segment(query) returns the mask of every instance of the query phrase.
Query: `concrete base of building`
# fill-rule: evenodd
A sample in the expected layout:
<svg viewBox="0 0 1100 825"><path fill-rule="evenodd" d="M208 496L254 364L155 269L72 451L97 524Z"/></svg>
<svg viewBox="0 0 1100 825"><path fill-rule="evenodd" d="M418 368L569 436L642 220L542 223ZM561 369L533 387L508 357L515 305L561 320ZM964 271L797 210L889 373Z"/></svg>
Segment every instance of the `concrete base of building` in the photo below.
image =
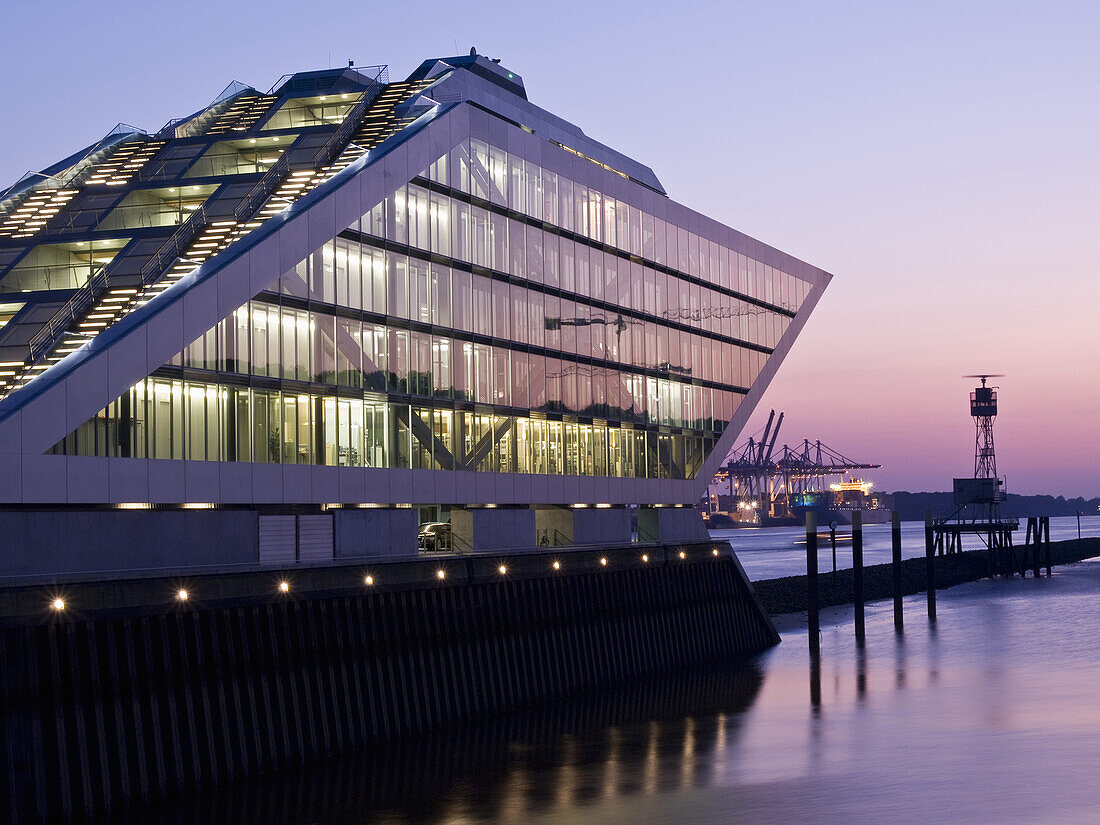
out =
<svg viewBox="0 0 1100 825"><path fill-rule="evenodd" d="M730 551L709 543L660 548L562 549L547 553L428 558L326 567L294 567L255 572L0 589L0 804L2 821L36 823L72 820L366 748L382 741L651 674L751 654L778 642L778 636ZM64 610L50 610L53 598L65 599Z"/></svg>
<svg viewBox="0 0 1100 825"><path fill-rule="evenodd" d="M69 510L30 508L0 511L0 537L4 537L0 557L0 579L120 572L139 573L170 569L222 568L248 565L324 564L342 560L414 557L417 553L417 512L411 508L343 509L270 514L254 509L134 509L96 508Z"/></svg>
<svg viewBox="0 0 1100 825"><path fill-rule="evenodd" d="M350 561L411 558L417 556L418 511L412 508L302 508L302 512L266 511L253 508L221 509L20 508L0 511L0 535L4 539L0 557L0 579L107 574L115 571L142 574L164 570L326 564ZM631 511L624 507L536 507L454 508L451 512L453 550L465 553L502 553L551 546L623 545L631 542ZM671 544L710 539L700 516L693 508L640 508L638 512L638 541Z"/></svg>
<svg viewBox="0 0 1100 825"><path fill-rule="evenodd" d="M148 570L255 563L258 559L258 513L253 510L151 510L105 509L73 510L27 509L0 511L0 534L3 538L3 551L0 555L0 577L37 576Z"/></svg>

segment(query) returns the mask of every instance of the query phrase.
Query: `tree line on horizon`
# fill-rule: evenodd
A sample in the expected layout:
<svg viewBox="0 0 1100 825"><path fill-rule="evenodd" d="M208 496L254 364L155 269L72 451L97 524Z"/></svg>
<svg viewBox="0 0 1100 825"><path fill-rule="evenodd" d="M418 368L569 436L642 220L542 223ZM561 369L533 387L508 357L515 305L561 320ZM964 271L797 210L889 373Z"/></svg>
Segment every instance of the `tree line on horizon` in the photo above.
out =
<svg viewBox="0 0 1100 825"><path fill-rule="evenodd" d="M1034 516L1057 516L1100 515L1100 496L1089 499L1081 497L1067 499L1063 496L1035 495L1022 495L1009 493L1001 508L1002 515L1023 518ZM920 492L896 491L888 495L892 500L892 508L905 520L919 520L924 518L925 512L930 510L937 515L943 515L953 509L953 492Z"/></svg>

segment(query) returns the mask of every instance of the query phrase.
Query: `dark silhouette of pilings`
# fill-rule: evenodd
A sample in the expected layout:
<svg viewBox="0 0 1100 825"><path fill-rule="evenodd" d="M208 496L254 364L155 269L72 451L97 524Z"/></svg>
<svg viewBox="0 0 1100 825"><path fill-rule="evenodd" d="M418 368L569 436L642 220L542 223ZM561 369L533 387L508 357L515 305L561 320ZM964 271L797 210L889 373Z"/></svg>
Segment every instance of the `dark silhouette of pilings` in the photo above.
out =
<svg viewBox="0 0 1100 825"><path fill-rule="evenodd" d="M852 515L853 586L854 604L855 636L858 644L862 646L865 640L865 612L864 597L863 552L862 513L857 510Z"/></svg>
<svg viewBox="0 0 1100 825"><path fill-rule="evenodd" d="M926 511L925 513L926 587L927 612L929 621L934 623L937 619L936 612L935 554L933 527L933 511Z"/></svg>
<svg viewBox="0 0 1100 825"><path fill-rule="evenodd" d="M891 527L892 553L893 612L895 629L900 633L903 629L902 589L901 556L901 526L899 513L895 512L892 515Z"/></svg>
<svg viewBox="0 0 1100 825"><path fill-rule="evenodd" d="M807 603L809 634L809 646L811 655L816 656L820 651L820 629L819 612L817 525L816 513L807 510L806 517L807 580Z"/></svg>

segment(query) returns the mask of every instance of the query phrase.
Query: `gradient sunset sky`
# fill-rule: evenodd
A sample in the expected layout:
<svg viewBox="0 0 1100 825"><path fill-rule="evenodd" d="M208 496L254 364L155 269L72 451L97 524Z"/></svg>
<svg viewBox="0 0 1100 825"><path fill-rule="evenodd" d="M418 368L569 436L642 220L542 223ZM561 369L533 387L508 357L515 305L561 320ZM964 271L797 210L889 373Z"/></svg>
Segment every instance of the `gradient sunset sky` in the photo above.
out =
<svg viewBox="0 0 1100 825"><path fill-rule="evenodd" d="M940 2L508 3L186 2L12 2L5 3L0 72L0 189L96 140L121 120L151 131L206 104L232 79L267 90L283 73L347 64L389 64L392 79L402 78L427 57L466 53L472 45L523 76L532 101L581 126L589 135L652 166L674 199L835 274L835 279L742 437L762 427L771 407L787 412L780 442L817 438L855 459L884 464L872 476L880 489L941 490L972 471L974 427L968 415L969 372L999 372L998 464L1011 492L1100 496L1100 264L1100 4L1093 2Z"/></svg>

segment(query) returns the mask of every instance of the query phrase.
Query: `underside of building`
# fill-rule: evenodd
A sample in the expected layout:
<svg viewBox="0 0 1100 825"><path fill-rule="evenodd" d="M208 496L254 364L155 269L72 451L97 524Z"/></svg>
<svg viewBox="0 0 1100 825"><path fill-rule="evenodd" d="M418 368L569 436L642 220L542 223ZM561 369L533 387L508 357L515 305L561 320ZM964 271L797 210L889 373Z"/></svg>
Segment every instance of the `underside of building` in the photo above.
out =
<svg viewBox="0 0 1100 825"><path fill-rule="evenodd" d="M587 137L579 128L529 103L522 78L491 60L473 55L426 61L404 81L390 82L384 67L328 70L285 76L266 93L234 83L208 106L151 134L121 125L99 142L7 189L0 205L0 525L9 540L0 576L215 565L315 563L416 553L419 522L449 520L455 551L706 539L695 504L825 289L830 275L672 201L651 169Z"/></svg>

